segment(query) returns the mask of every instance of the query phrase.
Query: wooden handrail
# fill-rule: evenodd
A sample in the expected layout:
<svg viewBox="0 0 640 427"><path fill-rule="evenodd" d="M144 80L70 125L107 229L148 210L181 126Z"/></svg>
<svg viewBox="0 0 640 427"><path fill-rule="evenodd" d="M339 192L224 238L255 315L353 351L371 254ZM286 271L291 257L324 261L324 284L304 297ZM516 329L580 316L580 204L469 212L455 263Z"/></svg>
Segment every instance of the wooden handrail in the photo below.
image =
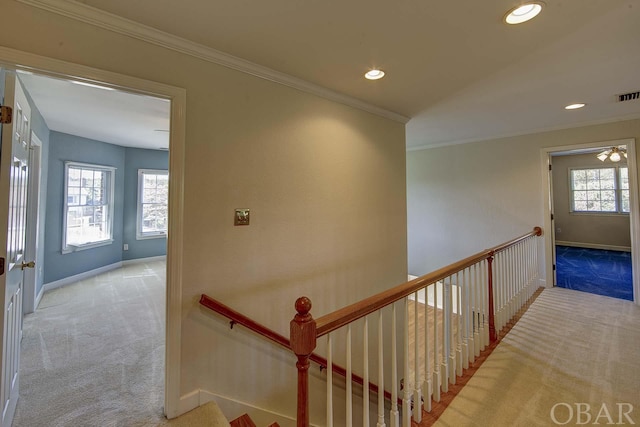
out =
<svg viewBox="0 0 640 427"><path fill-rule="evenodd" d="M432 272L418 278L355 303L316 319L316 336L320 337L340 328L356 320L381 309L431 284L439 281L492 256L496 252L502 251L532 236L539 236L543 233L541 227L535 227L532 231L508 242L483 251L455 263Z"/></svg>
<svg viewBox="0 0 640 427"><path fill-rule="evenodd" d="M478 253L455 263L343 308L314 320L310 312L312 302L306 297L299 298L296 302L296 309L297 313L291 323L291 333L292 349L298 358L298 386L297 427L309 427L308 371L308 364L309 356L315 347L318 338L403 299L413 293L441 280L451 276L482 261L487 261L487 293L489 333L492 342L497 340L495 327L493 297L493 262L495 254L505 250L531 237L542 235L542 228L536 226L532 231L510 241ZM403 407L404 416L408 417L410 408Z"/></svg>
<svg viewBox="0 0 640 427"><path fill-rule="evenodd" d="M256 322L244 315L238 312L216 300L202 293L200 301L200 304L228 318L232 321L231 325L235 324L239 324L268 339L288 349L291 349L290 340L287 338L264 326Z"/></svg>
<svg viewBox="0 0 640 427"><path fill-rule="evenodd" d="M202 294L199 303L205 307L231 320L231 325L237 324L241 325L263 337L268 339L285 348L291 350L291 344L289 339L268 328L214 299L205 294ZM328 362L327 359L315 353L310 353L309 359L320 366L321 369L327 369ZM332 371L343 377L347 376L346 369L332 362ZM356 374L352 374L352 381L360 385L364 385L364 379ZM377 384L369 382L369 390L377 394L379 389ZM385 398L391 400L391 392L383 390Z"/></svg>
<svg viewBox="0 0 640 427"><path fill-rule="evenodd" d="M503 251L530 237L535 236L542 236L543 231L541 227L535 226L532 232L526 234L516 238L510 241L494 247L488 250L495 253Z"/></svg>

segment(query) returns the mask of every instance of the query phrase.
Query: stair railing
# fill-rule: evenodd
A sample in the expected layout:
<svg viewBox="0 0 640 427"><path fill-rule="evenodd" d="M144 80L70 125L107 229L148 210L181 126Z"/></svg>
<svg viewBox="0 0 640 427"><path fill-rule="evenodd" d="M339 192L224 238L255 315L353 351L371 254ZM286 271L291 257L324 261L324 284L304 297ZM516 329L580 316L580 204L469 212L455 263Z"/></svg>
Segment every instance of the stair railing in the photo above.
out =
<svg viewBox="0 0 640 427"><path fill-rule="evenodd" d="M308 298L302 297L295 302L296 314L290 325L290 347L297 356L298 382L297 426L309 427L309 402L308 377L309 361L319 338L326 337L327 367L332 365L334 336L344 339L346 367L346 379L359 370L365 383L369 382L370 365L377 368L376 383L383 389L385 378L390 377L391 397L388 410L382 395L378 395L377 408L371 408L367 388L362 389L362 397L354 392L351 381L345 381L346 419L337 425L353 426L354 398L362 404L362 425L369 426L370 409L377 416L377 427L386 427L388 421L392 427L411 426L411 420L420 423L423 410L431 412L432 402L439 402L441 397L487 346L498 339L498 333L531 297L539 286L538 243L537 237L542 235L542 229L536 226L533 231L507 242L316 319L310 313L312 305ZM328 371L326 393L326 426L333 426L333 376ZM362 344L362 356L354 369L351 346L354 342ZM375 357L369 358L369 337L377 339ZM356 329L362 334L353 340L352 335Z"/></svg>
<svg viewBox="0 0 640 427"><path fill-rule="evenodd" d="M225 317L230 320L230 327L232 328L236 325L240 325L250 330L266 339L287 349L291 350L290 340L282 335L227 306L221 302L205 294L202 294L199 303L203 306ZM315 353L309 354L309 360L319 365L321 370L326 370L328 365L327 359ZM348 371L341 366L334 363L332 365L332 371L341 376L346 377ZM351 381L361 386L365 383L361 376L351 373ZM368 391L375 393L379 393L379 386L367 380L368 386ZM391 398L391 393L383 389L381 394L387 400Z"/></svg>

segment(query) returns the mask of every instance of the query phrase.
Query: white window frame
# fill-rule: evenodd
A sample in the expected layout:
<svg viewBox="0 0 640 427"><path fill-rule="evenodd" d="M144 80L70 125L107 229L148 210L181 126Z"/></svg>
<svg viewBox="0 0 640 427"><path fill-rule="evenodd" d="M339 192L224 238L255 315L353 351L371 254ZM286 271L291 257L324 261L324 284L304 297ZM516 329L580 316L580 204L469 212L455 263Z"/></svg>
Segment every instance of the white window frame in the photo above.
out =
<svg viewBox="0 0 640 427"><path fill-rule="evenodd" d="M628 172L628 165L624 164L620 165L593 166L581 167L575 167L569 168L568 181L569 179L569 199L570 213L574 214L585 215L628 215L630 211L623 211L622 194L623 190L629 192L629 189L622 189L621 186L620 170L625 167ZM572 176L574 171L579 170L595 170L598 169L614 169L614 186L613 190L615 195L615 204L616 210L612 211L590 211L576 210L575 205L574 191L584 191L582 190L575 190Z"/></svg>
<svg viewBox="0 0 640 427"><path fill-rule="evenodd" d="M65 161L64 185L64 202L62 244L62 253L66 254L77 251L113 244L114 201L115 174L116 170L115 167L69 161ZM107 186L105 194L108 199L106 204L107 206L108 219L107 223L108 231L108 238L79 245L67 244L67 227L69 207L68 200L68 189L69 169L74 168L91 169L95 171L107 172L108 176L106 182Z"/></svg>
<svg viewBox="0 0 640 427"><path fill-rule="evenodd" d="M141 240L159 238L164 238L168 235L166 231L142 232L143 217L143 205L142 200L144 181L144 174L155 175L163 175L168 176L168 170L150 169L138 169L138 181L137 204L136 238L137 240ZM167 204L168 202L168 196L167 198Z"/></svg>

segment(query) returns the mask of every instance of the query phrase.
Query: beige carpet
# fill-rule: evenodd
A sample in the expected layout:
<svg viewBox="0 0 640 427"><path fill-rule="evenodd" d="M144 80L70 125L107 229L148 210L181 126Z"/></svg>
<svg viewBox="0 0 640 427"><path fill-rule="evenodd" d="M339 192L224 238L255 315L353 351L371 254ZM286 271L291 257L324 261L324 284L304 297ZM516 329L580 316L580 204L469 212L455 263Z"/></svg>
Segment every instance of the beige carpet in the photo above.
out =
<svg viewBox="0 0 640 427"><path fill-rule="evenodd" d="M216 403L212 401L205 404L177 418L170 420L166 420L157 426L180 427L230 427L229 423L222 413Z"/></svg>
<svg viewBox="0 0 640 427"><path fill-rule="evenodd" d="M24 319L20 374L20 396L13 427L77 427L92 426L109 427L154 426L166 422L163 412L164 387L165 265L162 260L149 263L130 265L48 292L44 295L37 311Z"/></svg>
<svg viewBox="0 0 640 427"><path fill-rule="evenodd" d="M522 426L587 425L597 422L601 425L622 422L629 425L631 420L640 426L640 307L627 301L559 288L544 291L491 355L442 415L435 425L456 427L469 426Z"/></svg>

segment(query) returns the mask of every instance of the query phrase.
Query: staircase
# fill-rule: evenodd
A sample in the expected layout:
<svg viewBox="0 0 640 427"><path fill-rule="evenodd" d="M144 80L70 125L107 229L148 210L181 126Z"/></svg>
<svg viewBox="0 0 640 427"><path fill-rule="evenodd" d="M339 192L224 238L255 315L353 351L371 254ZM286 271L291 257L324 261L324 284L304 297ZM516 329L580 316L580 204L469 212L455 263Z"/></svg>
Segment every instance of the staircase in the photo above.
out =
<svg viewBox="0 0 640 427"><path fill-rule="evenodd" d="M245 414L231 421L230 426L233 427L257 427L256 425L248 414ZM271 424L267 427L279 427L279 423L275 422Z"/></svg>
<svg viewBox="0 0 640 427"><path fill-rule="evenodd" d="M177 418L168 421L168 425L172 427L258 427L247 413L229 422L218 406L214 401L211 401L186 413ZM265 427L279 427L279 423L275 422Z"/></svg>
<svg viewBox="0 0 640 427"><path fill-rule="evenodd" d="M309 374L310 362L318 364L326 378L326 391L314 390L314 408L326 406L326 425L346 416L349 425L360 422L352 415L357 412L362 416L362 425L394 426L413 427L431 425L535 297L540 286L538 255L542 228L536 226L532 231L427 274L315 319L311 316L312 301L305 297L298 298L295 305L296 313L290 324L290 334L287 338L208 296L203 294L200 301L201 305L231 320L230 327L239 324L294 353L297 358L297 427L310 427L310 411ZM257 426L248 416L242 416L227 424L236 427ZM326 344L322 355L314 352L319 338ZM338 391L334 397L334 380ZM352 353L352 347L361 349ZM333 343L337 343L334 355Z"/></svg>

